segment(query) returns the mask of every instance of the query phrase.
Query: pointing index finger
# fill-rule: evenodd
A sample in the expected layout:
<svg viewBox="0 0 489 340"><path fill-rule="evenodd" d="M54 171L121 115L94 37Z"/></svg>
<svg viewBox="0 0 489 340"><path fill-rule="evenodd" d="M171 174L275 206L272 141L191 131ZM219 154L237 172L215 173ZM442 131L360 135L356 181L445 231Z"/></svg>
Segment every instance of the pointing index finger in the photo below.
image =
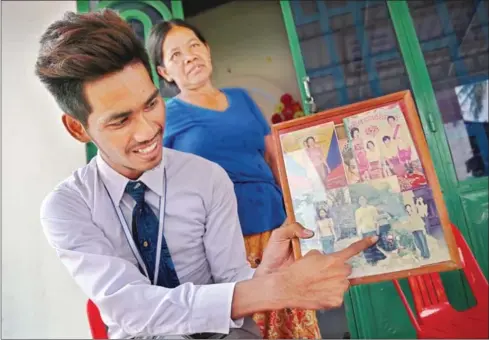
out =
<svg viewBox="0 0 489 340"><path fill-rule="evenodd" d="M351 244L351 245L344 249L335 253L335 256L345 261L358 254L362 251L373 245L378 241L378 237L376 236L371 236L362 239Z"/></svg>

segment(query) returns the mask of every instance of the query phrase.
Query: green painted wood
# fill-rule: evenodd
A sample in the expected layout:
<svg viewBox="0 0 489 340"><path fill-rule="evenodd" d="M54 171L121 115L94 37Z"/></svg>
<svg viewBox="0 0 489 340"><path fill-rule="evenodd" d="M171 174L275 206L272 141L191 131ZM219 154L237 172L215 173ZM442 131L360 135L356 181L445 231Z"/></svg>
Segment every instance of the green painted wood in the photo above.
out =
<svg viewBox="0 0 489 340"><path fill-rule="evenodd" d="M171 9L173 17L173 18L178 19L184 19L184 16L183 5L181 1L171 1L171 5L172 9Z"/></svg>
<svg viewBox="0 0 489 340"><path fill-rule="evenodd" d="M489 204L488 181L486 177L485 180L477 189L473 184L465 188L463 182L459 190L462 203L464 214L467 218L467 222L469 226L468 230L469 236L472 241L471 248L477 260L487 279L488 276L489 258L488 248L489 236L488 232L489 218Z"/></svg>
<svg viewBox="0 0 489 340"><path fill-rule="evenodd" d="M288 0L281 0L280 3L285 27L289 42L290 49L294 67L296 72L297 79L301 97L302 106L305 114L307 115L311 113L307 104L306 99L307 101L306 91L304 87L303 80L307 75L300 44L294 21L293 15L290 3Z"/></svg>
<svg viewBox="0 0 489 340"><path fill-rule="evenodd" d="M472 221L477 219L478 215L467 215L467 210L463 211L459 190L464 187L466 181L468 190L480 189L487 196L487 184L483 185L484 179L469 179L463 182L458 182L443 124L428 69L425 63L423 54L412 19L409 13L409 7L405 1L388 1L389 10L393 19L396 33L405 62L405 66L411 82L412 89L427 140L434 165L442 190L451 221L459 228L472 249L477 249L477 241L472 236L470 230L478 227L472 225ZM455 308L462 310L473 305L473 298L464 276L459 270L441 274L447 295L450 301ZM476 255L480 264L487 264L487 258ZM435 125L435 133L429 128L430 123ZM483 254L483 251L478 251L478 254Z"/></svg>
<svg viewBox="0 0 489 340"><path fill-rule="evenodd" d="M126 21L131 20L137 20L143 24L144 36L145 41L149 37L152 26L152 22L148 15L143 12L139 10L125 10L120 13L121 17ZM159 78L156 69L153 64L151 64L152 78L154 83L157 88L159 88Z"/></svg>
<svg viewBox="0 0 489 340"><path fill-rule="evenodd" d="M138 0L137 2L146 4L156 9L164 20L169 20L174 17L173 16L171 11L164 3L160 1L146 0ZM101 9L102 8L109 8L121 3L125 1L123 0L103 0L98 3L97 8ZM179 13L179 15L183 15L183 13ZM171 1L174 2L178 2L176 1Z"/></svg>
<svg viewBox="0 0 489 340"><path fill-rule="evenodd" d="M77 12L80 13L85 13L89 12L89 1L87 0L77 0L76 4L77 8Z"/></svg>

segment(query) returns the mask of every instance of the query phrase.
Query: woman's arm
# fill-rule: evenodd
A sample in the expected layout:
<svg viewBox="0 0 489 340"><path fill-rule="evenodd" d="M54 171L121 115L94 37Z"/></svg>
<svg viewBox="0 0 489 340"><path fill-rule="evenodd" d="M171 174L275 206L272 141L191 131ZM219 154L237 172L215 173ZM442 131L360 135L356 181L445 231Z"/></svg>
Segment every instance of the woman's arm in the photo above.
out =
<svg viewBox="0 0 489 340"><path fill-rule="evenodd" d="M278 168L278 163L275 150L276 150L272 135L270 134L266 136L265 137L265 152L264 156L265 160L270 167L272 171L274 177L277 184L278 185L280 186L280 180Z"/></svg>
<svg viewBox="0 0 489 340"><path fill-rule="evenodd" d="M330 223L329 225L332 236L333 235L334 239L335 243L337 239L337 236L335 232L334 223L332 219L330 219Z"/></svg>

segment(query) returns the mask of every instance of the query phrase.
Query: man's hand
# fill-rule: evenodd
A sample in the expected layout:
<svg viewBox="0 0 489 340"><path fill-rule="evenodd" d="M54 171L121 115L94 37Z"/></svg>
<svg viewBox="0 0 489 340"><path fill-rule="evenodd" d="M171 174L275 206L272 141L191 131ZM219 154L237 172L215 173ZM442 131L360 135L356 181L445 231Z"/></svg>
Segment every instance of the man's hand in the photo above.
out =
<svg viewBox="0 0 489 340"><path fill-rule="evenodd" d="M317 251L311 251L288 267L278 271L272 275L277 276L276 285L277 299L282 301L278 304L290 307L308 309L326 309L339 307L343 302L344 293L348 290L349 286L348 276L351 274L352 267L346 262L351 258L372 245L377 241L378 237L369 237L356 242L352 244L348 247L332 254L324 255Z"/></svg>
<svg viewBox="0 0 489 340"><path fill-rule="evenodd" d="M285 231L281 229L276 236L273 244L270 249L287 250L282 253L288 256L267 256L271 264L276 264L275 271L269 274L259 275L250 280L238 282L235 287L231 315L234 320L254 313L287 308L311 309L315 310L337 308L343 303L344 294L349 288L348 277L351 273L351 266L346 262L352 257L374 244L378 238L374 237L365 238L352 244L347 248L332 254L324 255L317 251L311 251L303 257L289 265L293 258L292 252L289 250L291 237L288 237L288 242L284 241L290 231ZM284 228L298 228L288 226Z"/></svg>
<svg viewBox="0 0 489 340"><path fill-rule="evenodd" d="M261 263L255 273L255 278L265 274L269 274L288 266L294 262L294 257L292 247L292 239L296 238L307 239L314 236L314 232L301 226L299 223L288 223L286 222L280 227L274 230L271 235L263 255Z"/></svg>

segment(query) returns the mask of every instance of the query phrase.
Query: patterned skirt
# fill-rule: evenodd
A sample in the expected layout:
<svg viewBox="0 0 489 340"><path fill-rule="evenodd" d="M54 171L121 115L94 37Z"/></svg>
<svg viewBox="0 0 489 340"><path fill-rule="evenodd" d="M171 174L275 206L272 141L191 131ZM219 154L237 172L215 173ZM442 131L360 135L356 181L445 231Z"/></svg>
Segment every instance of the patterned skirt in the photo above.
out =
<svg viewBox="0 0 489 340"><path fill-rule="evenodd" d="M318 323L316 316L316 312L312 310L306 310L285 308L286 309L261 313L257 313L252 316L254 320L260 329L264 339L321 339ZM249 262L253 268L257 267L260 263L265 248L271 235L271 231L245 236L245 244L247 253L247 257Z"/></svg>

